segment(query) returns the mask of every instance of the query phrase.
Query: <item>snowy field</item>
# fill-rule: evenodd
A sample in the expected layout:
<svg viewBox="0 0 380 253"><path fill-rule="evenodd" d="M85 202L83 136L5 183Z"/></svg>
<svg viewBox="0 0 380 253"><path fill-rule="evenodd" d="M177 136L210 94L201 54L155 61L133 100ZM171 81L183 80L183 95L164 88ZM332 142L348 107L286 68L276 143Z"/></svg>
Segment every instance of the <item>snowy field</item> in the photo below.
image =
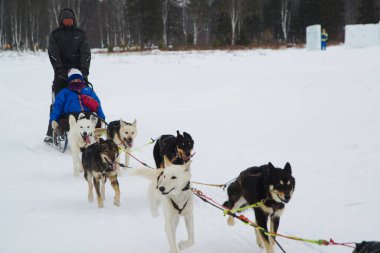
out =
<svg viewBox="0 0 380 253"><path fill-rule="evenodd" d="M238 51L230 52L160 52L104 55L93 54L90 77L101 100L108 121L122 119L130 122L137 118L139 133L135 143L137 147L146 143L150 138L180 130L189 132L195 140L195 155L192 168L193 180L210 183L224 183L234 178L246 168L271 162L278 168L290 161L296 181L296 190L282 217L279 232L309 239L333 239L339 242L358 242L364 240L380 240L380 195L380 47L352 50L341 47L329 47L327 52L308 52L303 49ZM96 202L87 203L87 184L81 175L78 179L73 176L70 150L63 155L42 142L47 126L50 97L50 88L53 72L46 54L19 54L2 52L0 56L0 98L1 118L0 167L2 178L0 185L0 253L37 252L41 253L96 252L118 253L123 252L170 252L164 230L163 217L152 218L148 209L147 191L148 181L125 175L119 179L122 194L120 208L112 205L113 189L107 184L105 208L98 209ZM197 199L195 205L195 245L184 252L202 253L263 252L256 244L252 228L237 222L234 227L229 227L220 211ZM287 253L316 252L352 252L350 248L332 246L326 247L278 238ZM195 186L222 204L226 199L226 193L219 189ZM133 153L139 158L154 165L151 145ZM178 232L178 240L186 239L185 227L182 220ZM135 161L130 160L133 167L141 166Z"/></svg>

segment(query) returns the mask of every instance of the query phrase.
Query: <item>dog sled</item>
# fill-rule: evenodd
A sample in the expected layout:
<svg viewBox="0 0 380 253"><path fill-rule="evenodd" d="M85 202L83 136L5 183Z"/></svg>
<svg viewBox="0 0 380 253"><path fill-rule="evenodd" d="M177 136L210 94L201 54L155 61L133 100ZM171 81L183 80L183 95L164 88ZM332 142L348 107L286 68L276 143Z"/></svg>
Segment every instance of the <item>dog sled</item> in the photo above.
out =
<svg viewBox="0 0 380 253"><path fill-rule="evenodd" d="M59 125L57 129L54 131L53 129L52 137L52 141L48 142L45 142L50 146L51 146L57 150L62 153L66 153L65 152L68 146L68 133L70 129L68 117L62 117L59 121ZM98 118L98 122L94 132L96 141L102 136L106 134L106 128L101 127L101 123L102 121L97 115L90 113L87 115L94 115Z"/></svg>

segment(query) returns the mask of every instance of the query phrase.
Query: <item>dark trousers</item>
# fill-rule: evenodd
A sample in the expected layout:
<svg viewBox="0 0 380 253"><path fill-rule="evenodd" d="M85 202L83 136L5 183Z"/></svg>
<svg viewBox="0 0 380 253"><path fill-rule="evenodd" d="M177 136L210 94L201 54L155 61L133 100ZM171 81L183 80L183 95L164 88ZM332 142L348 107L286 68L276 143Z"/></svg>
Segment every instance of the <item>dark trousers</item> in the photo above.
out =
<svg viewBox="0 0 380 253"><path fill-rule="evenodd" d="M53 105L55 98L56 95L63 89L67 87L67 80L62 79L57 76L55 76L52 87L52 103L50 106L49 117L50 119L50 113L51 113L53 109ZM46 135L48 136L52 136L52 132L53 130L49 120L48 125L48 127Z"/></svg>
<svg viewBox="0 0 380 253"><path fill-rule="evenodd" d="M326 50L327 46L327 41L322 41L321 44L321 50Z"/></svg>

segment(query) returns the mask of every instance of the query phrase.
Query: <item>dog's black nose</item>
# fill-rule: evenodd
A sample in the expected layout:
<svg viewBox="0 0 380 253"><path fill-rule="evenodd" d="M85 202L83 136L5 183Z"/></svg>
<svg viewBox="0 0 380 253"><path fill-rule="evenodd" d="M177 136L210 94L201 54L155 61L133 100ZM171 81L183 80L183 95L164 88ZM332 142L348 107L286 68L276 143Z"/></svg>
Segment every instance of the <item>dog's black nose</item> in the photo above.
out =
<svg viewBox="0 0 380 253"><path fill-rule="evenodd" d="M290 194L285 194L285 200L288 201L289 201L291 197Z"/></svg>
<svg viewBox="0 0 380 253"><path fill-rule="evenodd" d="M83 135L83 137L86 137L87 136L87 132L84 132Z"/></svg>
<svg viewBox="0 0 380 253"><path fill-rule="evenodd" d="M163 192L165 191L165 187L161 187L163 186L159 187L159 189L162 193Z"/></svg>

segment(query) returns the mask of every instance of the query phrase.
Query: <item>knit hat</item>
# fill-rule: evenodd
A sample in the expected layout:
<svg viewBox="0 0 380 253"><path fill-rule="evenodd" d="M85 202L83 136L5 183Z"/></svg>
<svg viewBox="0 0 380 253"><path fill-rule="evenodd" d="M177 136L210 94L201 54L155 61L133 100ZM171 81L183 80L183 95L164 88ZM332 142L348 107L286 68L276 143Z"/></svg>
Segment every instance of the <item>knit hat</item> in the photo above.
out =
<svg viewBox="0 0 380 253"><path fill-rule="evenodd" d="M70 84L73 80L77 79L80 79L83 83L83 77L82 72L77 69L73 68L69 70L68 75L68 81Z"/></svg>
<svg viewBox="0 0 380 253"><path fill-rule="evenodd" d="M75 22L75 17L72 10L68 9L64 9L62 10L61 11L59 17L59 21L61 22L65 19L73 19Z"/></svg>
<svg viewBox="0 0 380 253"><path fill-rule="evenodd" d="M68 75L69 87L70 89L81 90L84 86L84 82L82 74L78 69L73 68L69 70ZM81 82L73 82L71 81L75 80L80 78Z"/></svg>

